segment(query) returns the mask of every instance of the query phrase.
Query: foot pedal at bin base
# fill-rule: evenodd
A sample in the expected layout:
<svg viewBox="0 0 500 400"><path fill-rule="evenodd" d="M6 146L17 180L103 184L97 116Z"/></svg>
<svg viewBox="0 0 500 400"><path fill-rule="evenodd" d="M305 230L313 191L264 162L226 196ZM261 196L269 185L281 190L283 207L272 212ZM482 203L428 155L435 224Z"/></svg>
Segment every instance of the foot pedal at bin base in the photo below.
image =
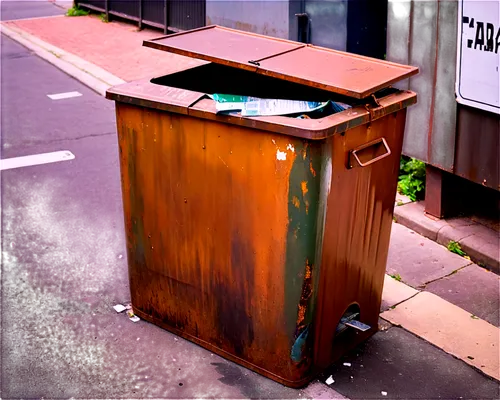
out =
<svg viewBox="0 0 500 400"><path fill-rule="evenodd" d="M353 328L360 331L364 332L372 328L368 325L361 322L357 320L352 320L345 323L346 326Z"/></svg>

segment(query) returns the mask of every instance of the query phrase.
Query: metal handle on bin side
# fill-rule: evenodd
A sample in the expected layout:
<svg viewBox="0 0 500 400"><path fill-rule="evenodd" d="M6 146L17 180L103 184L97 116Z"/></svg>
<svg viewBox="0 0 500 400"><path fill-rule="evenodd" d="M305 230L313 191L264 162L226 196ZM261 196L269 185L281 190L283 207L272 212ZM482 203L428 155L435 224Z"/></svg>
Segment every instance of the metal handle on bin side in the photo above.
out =
<svg viewBox="0 0 500 400"><path fill-rule="evenodd" d="M365 144L361 146L356 149L349 152L349 156L348 169L353 168L352 161L353 157L359 165L359 166L364 167L368 166L382 159L391 155L391 151L389 147L385 138L381 138L374 141ZM380 144L382 143L386 151L385 153L378 156L364 163L359 159L358 152L367 148Z"/></svg>

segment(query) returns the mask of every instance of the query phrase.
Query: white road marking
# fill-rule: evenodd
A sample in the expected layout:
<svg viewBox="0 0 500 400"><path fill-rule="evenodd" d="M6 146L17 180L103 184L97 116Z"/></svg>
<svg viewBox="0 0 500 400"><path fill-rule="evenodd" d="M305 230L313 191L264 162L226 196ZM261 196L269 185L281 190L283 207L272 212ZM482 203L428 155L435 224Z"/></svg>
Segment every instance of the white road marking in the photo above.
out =
<svg viewBox="0 0 500 400"><path fill-rule="evenodd" d="M44 153L33 155L26 156L16 157L5 159L0 159L0 171L5 170L17 168L51 163L71 160L75 158L75 155L69 151L65 150L63 151L59 151L48 153Z"/></svg>
<svg viewBox="0 0 500 400"><path fill-rule="evenodd" d="M82 96L82 94L80 92L76 91L71 91L73 92L67 92L54 94L50 94L46 95L51 99L54 100L58 100Z"/></svg>

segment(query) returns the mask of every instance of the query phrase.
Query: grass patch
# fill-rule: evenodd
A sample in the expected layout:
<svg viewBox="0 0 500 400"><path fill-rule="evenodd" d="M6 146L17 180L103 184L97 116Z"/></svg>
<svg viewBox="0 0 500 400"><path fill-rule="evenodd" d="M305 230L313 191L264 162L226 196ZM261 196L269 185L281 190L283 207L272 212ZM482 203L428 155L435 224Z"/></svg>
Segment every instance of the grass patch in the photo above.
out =
<svg viewBox="0 0 500 400"><path fill-rule="evenodd" d="M73 17L80 16L85 16L89 14L89 11L82 9L76 5L75 6L67 10L67 11L66 15L69 16Z"/></svg>
<svg viewBox="0 0 500 400"><path fill-rule="evenodd" d="M99 18L102 22L106 23L110 22L109 21L105 13L103 13L99 15Z"/></svg>
<svg viewBox="0 0 500 400"><path fill-rule="evenodd" d="M390 277L400 282L402 281L402 277L398 274L393 274L391 275L390 276Z"/></svg>
<svg viewBox="0 0 500 400"><path fill-rule="evenodd" d="M398 192L409 197L413 201L414 201L424 198L425 186L425 163L414 158L402 156L400 162L400 172L398 180Z"/></svg>

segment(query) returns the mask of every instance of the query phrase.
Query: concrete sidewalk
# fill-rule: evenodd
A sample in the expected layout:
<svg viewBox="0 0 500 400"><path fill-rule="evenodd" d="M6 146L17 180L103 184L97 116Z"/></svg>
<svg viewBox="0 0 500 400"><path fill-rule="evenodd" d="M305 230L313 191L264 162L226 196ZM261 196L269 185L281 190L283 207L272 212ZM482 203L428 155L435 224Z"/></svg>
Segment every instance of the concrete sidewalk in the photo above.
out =
<svg viewBox="0 0 500 400"><path fill-rule="evenodd" d="M329 386L317 382L300 392L280 391L273 386L269 391L274 398L300 396L315 398L338 398L342 395L351 398L499 398L498 383L490 379L500 380L499 349L499 277L464 258L450 252L446 248L396 222L393 226L381 314L381 331L360 348L349 354L322 377L323 381L331 375L335 382ZM144 30L139 32L131 25L116 22L104 23L94 16L70 18L60 16L4 22L1 31L75 78L102 94L108 86L125 81L164 75L185 67L199 65L204 62L142 47L142 40L162 36L161 32ZM251 397L255 393L249 385L256 380L243 377L225 364L219 372L231 387L223 397ZM128 332L150 325L141 321L136 325L120 319ZM126 318L122 315L116 315L108 303L107 318ZM199 357L209 352L196 350ZM183 344L183 349L189 349L189 344Z"/></svg>

